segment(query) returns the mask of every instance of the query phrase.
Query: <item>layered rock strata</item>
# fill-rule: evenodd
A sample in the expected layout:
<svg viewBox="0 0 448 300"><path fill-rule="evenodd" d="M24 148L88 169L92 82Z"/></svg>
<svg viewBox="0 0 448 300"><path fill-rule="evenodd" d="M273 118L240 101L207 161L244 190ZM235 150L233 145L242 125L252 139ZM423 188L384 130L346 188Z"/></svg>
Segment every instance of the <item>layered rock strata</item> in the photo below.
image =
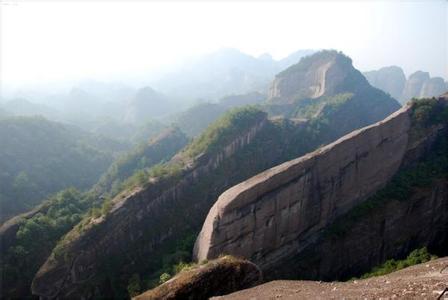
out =
<svg viewBox="0 0 448 300"><path fill-rule="evenodd" d="M402 166L411 164L419 159L430 149L440 135L446 134L446 124L434 126L423 136L417 139L412 126L412 106L408 105L382 121L349 134L335 142L316 151L268 170L231 188L222 194L210 211L195 244L194 257L199 261L216 257L222 254L231 254L249 259L265 270L271 271L284 265L286 269L291 269L287 262L296 257L321 237L321 233L338 218L366 200L372 195L387 184ZM447 106L447 98L441 98L437 102L441 110ZM434 213L443 213L438 207L444 207L445 202L438 200L439 204L435 209Z"/></svg>

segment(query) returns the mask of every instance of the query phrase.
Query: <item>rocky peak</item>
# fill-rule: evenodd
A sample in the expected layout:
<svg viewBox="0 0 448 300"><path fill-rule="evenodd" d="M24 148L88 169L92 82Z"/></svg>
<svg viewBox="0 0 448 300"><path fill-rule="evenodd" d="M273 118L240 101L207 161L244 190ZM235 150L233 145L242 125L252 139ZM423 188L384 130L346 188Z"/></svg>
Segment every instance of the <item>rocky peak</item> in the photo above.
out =
<svg viewBox="0 0 448 300"><path fill-rule="evenodd" d="M387 66L389 67L384 67L378 70L371 71L363 73L371 85L384 91L388 93L396 99L400 98L406 82L406 78L404 72L400 67L396 66Z"/></svg>
<svg viewBox="0 0 448 300"><path fill-rule="evenodd" d="M430 76L428 72L418 71L410 75L405 85L402 96L402 100L407 101L414 97L420 97L422 88L425 82L429 80Z"/></svg>
<svg viewBox="0 0 448 300"><path fill-rule="evenodd" d="M269 93L269 102L279 104L285 104L308 98L314 99L323 96L330 96L347 92L355 92L364 88L369 85L367 81L360 72L353 67L351 59L340 52L332 50L324 50L303 58L296 64L290 67L277 75L270 88Z"/></svg>
<svg viewBox="0 0 448 300"><path fill-rule="evenodd" d="M440 77L433 77L426 81L425 81L420 92L420 97L433 97L441 94L446 91L448 87L446 87L444 80Z"/></svg>

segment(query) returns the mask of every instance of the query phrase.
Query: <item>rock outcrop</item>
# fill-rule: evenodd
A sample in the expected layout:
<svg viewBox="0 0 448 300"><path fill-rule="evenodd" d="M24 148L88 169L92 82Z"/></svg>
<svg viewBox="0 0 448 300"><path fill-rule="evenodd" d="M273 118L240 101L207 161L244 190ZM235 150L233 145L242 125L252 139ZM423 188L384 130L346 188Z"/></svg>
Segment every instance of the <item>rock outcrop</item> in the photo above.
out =
<svg viewBox="0 0 448 300"><path fill-rule="evenodd" d="M327 50L302 58L299 63L290 67L277 75L270 88L268 97L268 101L273 104L286 104L305 99L313 99L325 96L348 92L356 92L369 86L368 82L360 72L353 68L351 59L339 52Z"/></svg>
<svg viewBox="0 0 448 300"><path fill-rule="evenodd" d="M161 251L171 251L175 242L198 231L214 199L229 186L238 182L247 176L244 171L238 172L232 170L233 177L222 176L222 172L230 167L239 168L237 164L231 163L234 156L257 136L267 123L266 115L260 111L247 126L226 143L223 147L209 153L204 153L188 162L179 175L151 181L146 187L141 187L119 195L114 200L114 205L109 214L92 220L85 227L73 229L37 273L32 284L32 292L45 298L93 297L98 296L123 297L123 295L108 295L110 288L106 285L110 278L129 278L132 273L147 270L154 271L160 268ZM172 159L174 163L184 158L181 153ZM142 265L135 263L145 261Z"/></svg>
<svg viewBox="0 0 448 300"><path fill-rule="evenodd" d="M437 96L447 91L448 87L446 87L444 80L440 77L433 77L426 81L425 81L420 92L419 98L420 97L432 97Z"/></svg>
<svg viewBox="0 0 448 300"><path fill-rule="evenodd" d="M137 300L158 300L162 299L166 300L183 299L208 300L210 297L229 294L236 291L252 287L262 282L262 274L259 268L251 262L226 256L199 266L195 266L188 270L182 272L163 284L132 299Z"/></svg>
<svg viewBox="0 0 448 300"><path fill-rule="evenodd" d="M275 270L269 273L272 278L294 278L322 280L329 281L346 279L361 275L371 270L372 266L378 266L390 258L401 259L414 249L425 246L429 248L431 252L441 255L446 255L448 243L448 180L442 178L436 180L428 186L414 189L410 197L404 201L389 199L381 205L374 206L361 216L354 219L352 214L340 218L331 226L314 242L305 248L297 255L288 259L277 265Z"/></svg>
<svg viewBox="0 0 448 300"><path fill-rule="evenodd" d="M394 99L400 99L402 93L406 82L406 78L404 73L402 69L397 66L391 66L387 67L384 67L378 70L371 71L363 73L371 85L384 91L390 94ZM438 96L441 92L437 94Z"/></svg>
<svg viewBox="0 0 448 300"><path fill-rule="evenodd" d="M428 96L436 96L434 95L427 95L423 92L434 88L434 83L430 83L431 80L429 72L417 71L409 76L404 87L401 98L401 102L405 102L413 98L416 98ZM424 89L422 88L428 83L428 86ZM441 92L438 93L441 94Z"/></svg>
<svg viewBox="0 0 448 300"><path fill-rule="evenodd" d="M163 266L163 258L175 253L178 244L195 238L216 198L228 188L266 169L315 149L320 145L330 142L352 130L380 120L399 108L399 104L383 92L370 86L360 74L366 88L355 91L357 96L340 99L336 96L331 103L324 96L318 99L320 105L308 121L281 119L267 119L265 114L259 111L256 118L248 122L244 117L239 122L250 126L241 128L235 124L229 124L233 130L230 134L214 123L186 149L196 149L194 155L185 160L187 150L183 150L171 160L161 174L154 177L148 185L122 194L114 199L114 208L105 216L88 221L86 226L78 226L67 235L35 276L32 288L33 293L45 297L92 297L113 291L115 297L126 297L126 281L135 273L147 278L155 275ZM202 152L206 141L221 137L223 142L213 146L211 151ZM339 79L326 76L328 86L334 86L330 81ZM109 287L111 281L115 282L115 290ZM192 249L192 244L188 245L187 256ZM230 121L224 116L224 125ZM348 71L353 72L353 67L349 66Z"/></svg>
<svg viewBox="0 0 448 300"><path fill-rule="evenodd" d="M430 77L429 72L418 71L410 75L407 80L402 69L396 66L391 66L389 67L385 67L378 70L364 72L363 74L367 79L371 85L386 92L396 99L403 103L408 101L413 98L421 98L439 96L448 90L448 86L442 77Z"/></svg>
<svg viewBox="0 0 448 300"><path fill-rule="evenodd" d="M440 136L446 135L447 119L429 128L423 136L415 137L414 110L413 105L408 105L384 120L375 124L346 135L337 141L314 152L275 167L235 186L223 193L211 209L196 242L193 256L199 261L216 257L222 254L231 254L249 259L261 267L268 274L280 266L287 265L291 259L300 255L308 246L312 245L335 220L366 200L390 181L400 168L419 160ZM435 101L435 110L441 114L448 105L448 97L443 97ZM290 270L295 268L289 264ZM332 251L333 247L326 249Z"/></svg>

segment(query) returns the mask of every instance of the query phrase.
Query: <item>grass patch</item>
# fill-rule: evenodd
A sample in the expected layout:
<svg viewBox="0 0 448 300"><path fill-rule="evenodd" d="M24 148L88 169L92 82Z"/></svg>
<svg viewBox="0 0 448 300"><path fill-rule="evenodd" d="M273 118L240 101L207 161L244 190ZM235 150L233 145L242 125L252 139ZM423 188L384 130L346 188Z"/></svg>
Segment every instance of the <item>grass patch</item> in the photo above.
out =
<svg viewBox="0 0 448 300"><path fill-rule="evenodd" d="M359 279L364 279L376 276L380 276L388 274L411 266L429 261L437 258L437 256L431 255L428 251L426 247L418 249L411 252L405 259L401 260L396 260L392 259L388 260L380 266L375 267L369 272L362 275Z"/></svg>

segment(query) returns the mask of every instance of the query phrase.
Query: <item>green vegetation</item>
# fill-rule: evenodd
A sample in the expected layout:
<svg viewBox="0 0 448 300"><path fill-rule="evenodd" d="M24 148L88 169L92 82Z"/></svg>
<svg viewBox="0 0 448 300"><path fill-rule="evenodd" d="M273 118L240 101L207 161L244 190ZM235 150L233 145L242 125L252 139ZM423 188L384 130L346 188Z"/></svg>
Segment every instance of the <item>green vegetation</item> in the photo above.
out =
<svg viewBox="0 0 448 300"><path fill-rule="evenodd" d="M414 250L408 255L406 259L400 260L396 260L392 259L388 260L383 264L379 266L373 268L370 272L366 273L359 278L363 279L376 276L385 275L411 266L429 261L433 259L437 258L437 256L433 256L428 252L426 247Z"/></svg>
<svg viewBox="0 0 448 300"><path fill-rule="evenodd" d="M302 57L300 61L296 64L291 66L277 75L279 77L283 77L287 76L292 73L309 71L313 65L320 65L322 61L326 61L337 58L338 59L342 59L347 63L351 64L351 59L347 56L345 56L342 52L334 50L323 50L311 55Z"/></svg>
<svg viewBox="0 0 448 300"><path fill-rule="evenodd" d="M255 124L254 123L265 118L266 114L254 106L248 106L241 108L236 108L229 111L223 116L207 128L205 132L191 143L185 150L184 153L187 157L193 158L200 154L214 151L225 145L237 135Z"/></svg>
<svg viewBox="0 0 448 300"><path fill-rule="evenodd" d="M390 182L386 186L364 202L354 208L348 213L336 221L327 231L328 234L339 236L345 235L352 225L365 216L373 209L393 200L406 201L412 194L415 189L428 186L432 183L434 179L441 178L448 176L448 137L442 136L435 143L433 151L422 160L398 172Z"/></svg>
<svg viewBox="0 0 448 300"><path fill-rule="evenodd" d="M179 129L173 128L165 131L157 137L147 143L140 145L135 149L120 158L111 165L93 189L98 194L102 194L106 193L111 196L115 196L119 192L125 189L130 189L135 186L142 185L147 181L148 176L152 176L157 177L163 173L163 162L168 160L183 147L187 144L188 140L184 134Z"/></svg>
<svg viewBox="0 0 448 300"><path fill-rule="evenodd" d="M411 139L417 139L425 135L427 128L448 121L448 107L441 104L434 98L429 99L413 99L409 102L412 107L411 114L412 123L413 125L411 133Z"/></svg>
<svg viewBox="0 0 448 300"><path fill-rule="evenodd" d="M90 135L75 128L48 121L40 117L17 117L0 120L0 138L1 142L0 153L0 222L12 216L30 209L34 207L51 194L71 186L81 189L86 189L96 182L100 176L106 169L119 149L111 141L103 139L97 139Z"/></svg>
<svg viewBox="0 0 448 300"><path fill-rule="evenodd" d="M316 117L321 114L323 109L330 111L334 111L338 109L338 107L353 97L353 93L344 93L342 94L338 94L335 96L324 96L317 99L305 99L297 102L297 105L293 114L295 118L303 118L310 119Z"/></svg>
<svg viewBox="0 0 448 300"><path fill-rule="evenodd" d="M4 291L5 295L13 298L18 297L15 293L21 286L26 285L29 287L32 279L39 268L44 262L59 239L76 224L80 221L90 205L92 200L73 188L71 188L60 192L46 200L37 214L30 218L22 220L19 229L16 234L16 242L0 257L1 263L1 271L3 275L3 281L2 286L7 287Z"/></svg>
<svg viewBox="0 0 448 300"><path fill-rule="evenodd" d="M194 106L190 108L178 116L175 123L184 132L190 137L196 137L202 133L207 127L219 118L226 112L227 108L224 106L217 103L202 103Z"/></svg>

